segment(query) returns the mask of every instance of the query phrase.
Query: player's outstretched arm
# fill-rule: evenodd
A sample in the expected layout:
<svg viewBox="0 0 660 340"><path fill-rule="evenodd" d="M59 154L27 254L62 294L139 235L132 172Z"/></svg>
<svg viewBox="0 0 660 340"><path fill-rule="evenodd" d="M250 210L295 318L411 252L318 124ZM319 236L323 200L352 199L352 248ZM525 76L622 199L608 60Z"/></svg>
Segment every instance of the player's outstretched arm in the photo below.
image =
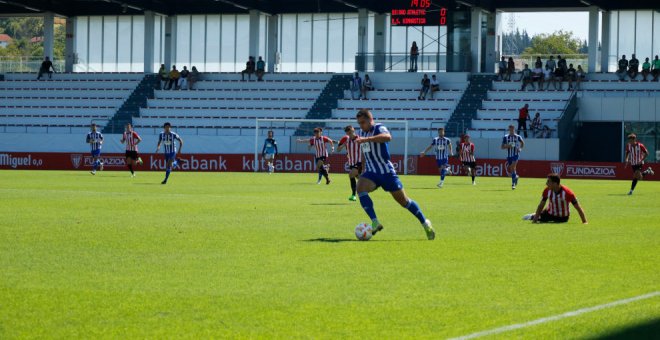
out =
<svg viewBox="0 0 660 340"><path fill-rule="evenodd" d="M179 144L178 154L180 155L182 150L183 145L184 145L183 141L179 136L178 140Z"/></svg>
<svg viewBox="0 0 660 340"><path fill-rule="evenodd" d="M138 145L141 141L142 143L142 138L136 133L134 135L137 141L136 140L135 145Z"/></svg>
<svg viewBox="0 0 660 340"><path fill-rule="evenodd" d="M533 223L538 223L539 218L545 206L547 199L544 197L540 202L537 208L534 216L532 220Z"/></svg>
<svg viewBox="0 0 660 340"><path fill-rule="evenodd" d="M525 147L525 143L524 139L520 138L520 146L519 150L521 150Z"/></svg>
<svg viewBox="0 0 660 340"><path fill-rule="evenodd" d="M579 203L580 202L575 201L573 204L578 213L579 214L583 224L588 224L588 222L584 211L582 207Z"/></svg>
<svg viewBox="0 0 660 340"><path fill-rule="evenodd" d="M424 150L420 153L421 158L422 157L429 151L430 151L433 146L432 144L430 145Z"/></svg>
<svg viewBox="0 0 660 340"><path fill-rule="evenodd" d="M385 143L391 141L392 138L390 134L389 134L384 133L369 137L365 137L357 139L357 143L360 144L368 142L377 143Z"/></svg>

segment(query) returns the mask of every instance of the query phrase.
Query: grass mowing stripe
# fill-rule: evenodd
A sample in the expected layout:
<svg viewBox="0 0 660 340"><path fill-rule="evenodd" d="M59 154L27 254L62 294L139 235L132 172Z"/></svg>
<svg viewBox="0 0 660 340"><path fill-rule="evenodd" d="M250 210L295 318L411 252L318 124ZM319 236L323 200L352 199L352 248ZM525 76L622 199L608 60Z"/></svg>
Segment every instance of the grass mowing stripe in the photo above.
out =
<svg viewBox="0 0 660 340"><path fill-rule="evenodd" d="M660 296L660 291L655 291L655 292L615 301L603 304L571 311L565 313L538 319L523 323L515 324L478 332L463 336L452 338L449 340L464 340L473 339L486 336L493 335L510 331L529 327L545 323L551 322L592 312L614 307L652 298Z"/></svg>

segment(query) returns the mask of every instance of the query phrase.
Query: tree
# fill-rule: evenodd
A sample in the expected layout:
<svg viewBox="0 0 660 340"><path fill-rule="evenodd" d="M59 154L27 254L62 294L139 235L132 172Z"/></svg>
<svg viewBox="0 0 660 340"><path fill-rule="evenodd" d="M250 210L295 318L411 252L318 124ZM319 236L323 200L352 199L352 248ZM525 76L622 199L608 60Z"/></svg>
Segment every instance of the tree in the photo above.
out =
<svg viewBox="0 0 660 340"><path fill-rule="evenodd" d="M550 34L541 34L534 36L531 40L531 44L523 51L522 55L526 56L547 55L564 54L562 55L579 54L582 46L582 41L578 38L574 37L573 32L560 30Z"/></svg>

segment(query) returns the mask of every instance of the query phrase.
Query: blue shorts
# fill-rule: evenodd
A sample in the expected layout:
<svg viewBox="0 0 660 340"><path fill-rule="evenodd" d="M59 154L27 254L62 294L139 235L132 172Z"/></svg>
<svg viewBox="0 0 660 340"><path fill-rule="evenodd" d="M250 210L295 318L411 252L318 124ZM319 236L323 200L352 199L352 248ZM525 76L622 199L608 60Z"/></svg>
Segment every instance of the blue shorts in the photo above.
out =
<svg viewBox="0 0 660 340"><path fill-rule="evenodd" d="M519 159L519 155L514 155L516 156L507 157L507 164L513 164L513 163L518 161Z"/></svg>
<svg viewBox="0 0 660 340"><path fill-rule="evenodd" d="M399 178L395 173L379 174L372 172L365 172L359 177L368 179L372 181L377 187L381 187L387 192L394 192L403 189L403 185Z"/></svg>
<svg viewBox="0 0 660 340"><path fill-rule="evenodd" d="M95 150L91 151L91 156L94 157L99 157L101 153L101 149L97 149L99 150Z"/></svg>
<svg viewBox="0 0 660 340"><path fill-rule="evenodd" d="M176 160L176 153L174 152L170 153L168 153L164 154L166 162L167 161L173 160L172 161Z"/></svg>
<svg viewBox="0 0 660 340"><path fill-rule="evenodd" d="M449 163L448 159L436 159L436 161L438 168L442 168Z"/></svg>

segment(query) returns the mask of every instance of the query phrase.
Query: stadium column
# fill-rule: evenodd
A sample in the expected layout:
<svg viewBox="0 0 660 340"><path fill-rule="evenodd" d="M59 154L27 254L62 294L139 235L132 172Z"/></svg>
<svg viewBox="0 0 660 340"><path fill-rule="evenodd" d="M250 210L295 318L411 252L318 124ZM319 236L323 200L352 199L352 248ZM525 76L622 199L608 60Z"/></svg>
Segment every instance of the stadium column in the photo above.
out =
<svg viewBox="0 0 660 340"><path fill-rule="evenodd" d="M267 43L267 54L265 57L268 67L268 72L274 72L279 71L276 69L277 61L277 56L279 43L278 39L279 17L278 15L272 15L267 17L268 28Z"/></svg>
<svg viewBox="0 0 660 340"><path fill-rule="evenodd" d="M154 73L154 39L155 31L154 33L155 16L153 11L144 11L144 42L145 40L144 49L144 73Z"/></svg>
<svg viewBox="0 0 660 340"><path fill-rule="evenodd" d="M594 6L589 6L589 17L588 50L588 72L596 72L597 61L598 57L598 41L599 15L599 11L598 7Z"/></svg>
<svg viewBox="0 0 660 340"><path fill-rule="evenodd" d="M481 72L495 73L495 66L497 62L498 58L496 47L497 43L496 36L496 14L492 12L485 13L486 25L486 36L481 38L486 40L485 49L484 53L485 57L484 67Z"/></svg>
<svg viewBox="0 0 660 340"><path fill-rule="evenodd" d="M359 8L358 11L358 52L357 50L358 57L356 61L356 70L362 72L366 71L366 65L368 49L368 28L369 10L365 8Z"/></svg>
<svg viewBox="0 0 660 340"><path fill-rule="evenodd" d="M385 49L386 47L386 30L388 18L386 14L376 14L374 19L374 71L379 72L385 71L385 67L386 53Z"/></svg>
<svg viewBox="0 0 660 340"><path fill-rule="evenodd" d="M482 31L481 27L482 21L482 9L478 7L471 7L471 22L470 31L471 37L470 41L471 61L471 71L475 73L481 72L481 62L482 50L481 46L482 38Z"/></svg>
<svg viewBox="0 0 660 340"><path fill-rule="evenodd" d="M75 22L74 18L66 18L66 23L65 52L66 57L65 62L65 72L69 73L73 71L74 64L76 60L76 54L74 34L75 34Z"/></svg>
<svg viewBox="0 0 660 340"><path fill-rule="evenodd" d="M54 13L50 12L45 12L43 21L44 25L44 38L43 47L44 57L49 56L51 59L51 61L54 61L53 51L54 49Z"/></svg>
<svg viewBox="0 0 660 340"><path fill-rule="evenodd" d="M172 64L176 59L176 17L170 16L165 17L165 37L163 53L164 53L163 60L167 70L171 69Z"/></svg>
<svg viewBox="0 0 660 340"><path fill-rule="evenodd" d="M252 9L249 12L249 55L254 57L256 61L262 52L259 51L260 41L260 19L261 11Z"/></svg>
<svg viewBox="0 0 660 340"><path fill-rule="evenodd" d="M601 72L609 72L609 66L610 44L610 12L603 11L601 21L602 19L601 36Z"/></svg>

